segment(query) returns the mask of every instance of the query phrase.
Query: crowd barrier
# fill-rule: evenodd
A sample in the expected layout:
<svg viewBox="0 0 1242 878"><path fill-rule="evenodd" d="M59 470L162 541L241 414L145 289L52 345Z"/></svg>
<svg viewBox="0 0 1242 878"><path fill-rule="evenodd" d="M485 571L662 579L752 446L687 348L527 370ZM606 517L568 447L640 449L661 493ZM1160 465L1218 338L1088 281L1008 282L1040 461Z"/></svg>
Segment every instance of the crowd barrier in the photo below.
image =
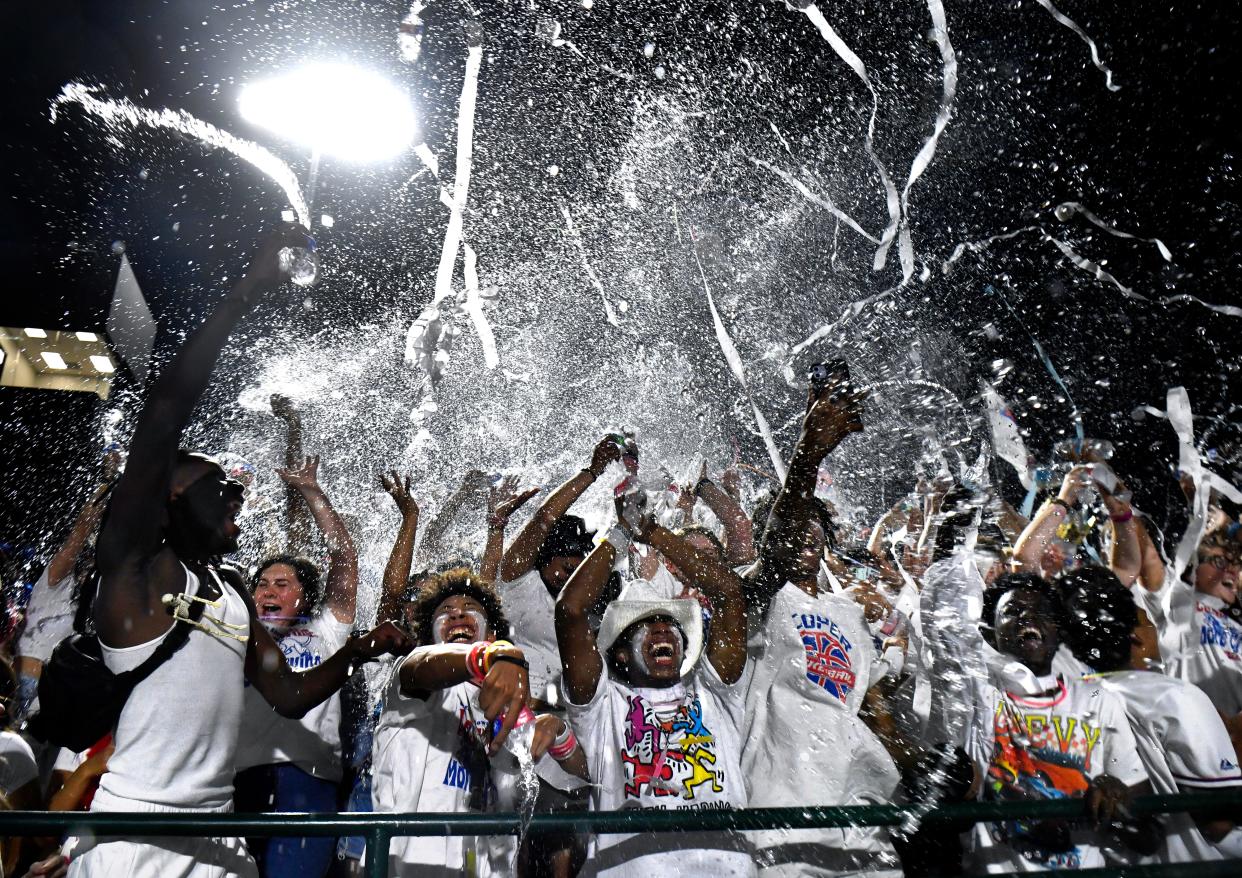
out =
<svg viewBox="0 0 1242 878"><path fill-rule="evenodd" d="M386 814L366 813L306 814L1 812L0 837L79 835L132 837L151 836L223 837L228 836L363 836L367 841L367 878L386 876L392 837L460 835L513 835L560 831L591 833L837 828L853 826L900 826L914 820L930 825L1029 818L1083 818L1085 805L1080 798L1023 802L967 802L931 808L905 805L871 805L730 810L671 810L635 809L610 812L538 813L525 823L517 813ZM1129 807L1133 814L1199 812L1215 815L1242 810L1242 787L1230 790L1137 797ZM1073 874L1091 878L1213 878L1217 876L1242 876L1242 859L1189 864L1114 867L1079 871Z"/></svg>

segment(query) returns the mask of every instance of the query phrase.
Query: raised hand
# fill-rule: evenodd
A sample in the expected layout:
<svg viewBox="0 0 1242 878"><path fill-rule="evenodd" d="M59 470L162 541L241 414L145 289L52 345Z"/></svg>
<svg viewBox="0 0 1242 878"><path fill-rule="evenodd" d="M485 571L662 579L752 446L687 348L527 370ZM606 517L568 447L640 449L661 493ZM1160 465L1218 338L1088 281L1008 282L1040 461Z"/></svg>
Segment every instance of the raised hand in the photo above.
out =
<svg viewBox="0 0 1242 878"><path fill-rule="evenodd" d="M498 519L507 519L523 505L540 492L538 487L530 488L518 491L519 478L514 475L505 475L499 483L489 488L487 510L490 517L494 516Z"/></svg>
<svg viewBox="0 0 1242 878"><path fill-rule="evenodd" d="M814 396L803 422L801 441L809 443L818 450L830 453L848 434L863 431L862 414L862 403L868 394L864 391L852 391L848 385L833 384L824 389L818 396Z"/></svg>
<svg viewBox="0 0 1242 878"><path fill-rule="evenodd" d="M368 662L384 654L403 655L411 651L413 644L410 638L392 621L385 621L370 631L350 638L348 645L352 658L356 661Z"/></svg>
<svg viewBox="0 0 1242 878"><path fill-rule="evenodd" d="M622 451L616 440L611 436L606 436L598 442L593 450L591 462L588 468L592 475L597 479L604 471L608 465L621 459Z"/></svg>
<svg viewBox="0 0 1242 878"><path fill-rule="evenodd" d="M317 472L320 460L319 455L311 455L306 457L305 461L302 467L295 469L276 468L276 473L285 483L299 490L311 490L318 489Z"/></svg>
<svg viewBox="0 0 1242 878"><path fill-rule="evenodd" d="M1073 507L1078 504L1084 491L1090 486L1092 481L1088 467L1081 465L1076 465L1070 469L1064 478L1058 495L1061 500Z"/></svg>
<svg viewBox="0 0 1242 878"><path fill-rule="evenodd" d="M411 492L411 484L412 478L410 474L403 475L395 469L380 475L380 482L385 491L392 497L403 517L408 518L419 514L419 507Z"/></svg>
<svg viewBox="0 0 1242 878"><path fill-rule="evenodd" d="M252 285L262 288L275 287L288 280L288 272L281 269L279 255L284 248L307 247L310 237L309 231L303 226L290 223L270 232L261 242L247 269L244 279Z"/></svg>

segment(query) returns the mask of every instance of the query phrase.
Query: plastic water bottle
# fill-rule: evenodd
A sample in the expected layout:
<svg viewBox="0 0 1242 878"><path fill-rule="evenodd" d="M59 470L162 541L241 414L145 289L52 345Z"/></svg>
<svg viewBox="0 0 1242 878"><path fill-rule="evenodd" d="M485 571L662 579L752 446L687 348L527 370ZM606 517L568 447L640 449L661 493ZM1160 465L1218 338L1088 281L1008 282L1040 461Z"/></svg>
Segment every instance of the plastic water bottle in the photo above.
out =
<svg viewBox="0 0 1242 878"><path fill-rule="evenodd" d="M279 251L278 257L280 270L287 274L293 283L300 286L311 286L317 281L319 273L319 261L315 248L315 242L313 238L308 238L308 247L286 247Z"/></svg>

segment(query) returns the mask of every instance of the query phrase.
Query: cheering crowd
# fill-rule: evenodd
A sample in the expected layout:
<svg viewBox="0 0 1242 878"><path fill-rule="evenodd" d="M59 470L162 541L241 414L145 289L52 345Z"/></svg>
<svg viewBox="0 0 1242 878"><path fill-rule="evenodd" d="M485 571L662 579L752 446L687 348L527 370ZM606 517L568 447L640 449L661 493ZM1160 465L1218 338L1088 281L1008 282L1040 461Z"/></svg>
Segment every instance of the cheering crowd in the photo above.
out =
<svg viewBox="0 0 1242 878"><path fill-rule="evenodd" d="M599 437L578 471L542 498L512 477L488 482L471 475L426 527L420 518L418 475L387 471L380 480L401 514L382 582L376 626L367 630L358 613L359 551L324 490L295 405L272 398L287 443L285 549L260 560L237 556L245 487L212 457L179 445L229 333L284 280L276 254L304 239L291 227L266 238L241 279L151 386L121 467L115 455L32 590L4 645L0 789L8 809L113 812L557 812L653 809L693 812L748 808L1086 799L1086 817L893 827L395 837L387 866L391 876L947 875L1242 858L1242 836L1229 809L1154 816L1127 808L1132 796L1242 786L1242 620L1239 527L1202 481L1183 480L1192 525L1176 545L1153 527L1094 443L1079 443L1052 494L1026 519L982 483L946 472L921 481L871 527L852 526L816 492L821 464L866 423L866 400L840 361L813 369L803 424L783 481L749 498L736 468L703 467L696 482L654 488L647 453L625 432ZM369 855L359 838L8 838L2 874L97 876L314 876L359 874ZM486 542L464 558L443 547L443 531L456 515L486 515ZM598 481L614 489L615 523L592 533L572 507Z"/></svg>

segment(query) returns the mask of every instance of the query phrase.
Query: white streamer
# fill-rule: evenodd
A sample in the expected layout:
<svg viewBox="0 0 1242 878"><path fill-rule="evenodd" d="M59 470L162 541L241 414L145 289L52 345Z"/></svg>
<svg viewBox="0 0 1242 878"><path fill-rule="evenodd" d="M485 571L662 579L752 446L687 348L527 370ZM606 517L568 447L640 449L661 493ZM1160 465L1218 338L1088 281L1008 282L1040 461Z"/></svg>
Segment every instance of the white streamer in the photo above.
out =
<svg viewBox="0 0 1242 878"><path fill-rule="evenodd" d="M425 357L423 338L429 327L435 326L441 302L453 294L452 279L462 241L464 209L467 201L472 164L473 137L478 78L482 55L482 45L471 35L458 114L455 175L448 219L435 279L434 298L407 332L405 355L406 363L417 366ZM442 338L451 339L451 334L446 333Z"/></svg>
<svg viewBox="0 0 1242 878"><path fill-rule="evenodd" d="M1096 226L1113 236L1126 239L1138 240L1154 244L1162 257L1168 262L1172 262L1172 255L1168 248L1160 239L1143 237L1122 231L1116 227L1105 222L1079 202L1063 202L1054 209L1054 214L1059 221L1065 222L1075 213L1079 213Z"/></svg>
<svg viewBox="0 0 1242 878"><path fill-rule="evenodd" d="M828 336L846 322L859 314L866 307L883 298L890 296L903 287L903 283L851 303L836 320L822 326L801 342L794 346L788 354L784 368L785 381L791 386L797 387L793 370L793 361L799 354L813 344Z"/></svg>
<svg viewBox="0 0 1242 878"><path fill-rule="evenodd" d="M464 254L463 269L466 291L465 309L475 327L483 348L485 364L488 369L494 369L498 364L498 355L494 333L483 311L477 268L477 257L470 245L463 242L463 250Z"/></svg>
<svg viewBox="0 0 1242 878"><path fill-rule="evenodd" d="M1059 11L1049 0L1036 0L1056 21L1074 32L1088 45L1094 66L1105 74L1107 90L1115 92L1120 90L1120 86L1114 84L1112 71L1102 62L1096 44L1092 39L1079 25Z"/></svg>
<svg viewBox="0 0 1242 878"><path fill-rule="evenodd" d="M258 144L238 138L192 116L184 111L154 110L139 107L126 99L98 99L92 93L99 90L78 83L68 83L51 103L51 121L57 122L58 109L62 104L76 103L89 113L109 124L127 124L133 127L143 126L173 130L198 140L210 146L226 150L250 164L273 180L283 191L300 224L309 229L311 222L308 206L303 196L296 176L286 163Z"/></svg>
<svg viewBox="0 0 1242 878"><path fill-rule="evenodd" d="M803 183L787 171L778 168L763 160L748 156L749 160L758 167L765 169L778 176L810 202L827 210L838 219L872 243L882 244L881 239L869 233L864 229L851 217L842 211L830 200L813 192Z"/></svg>
<svg viewBox="0 0 1242 878"><path fill-rule="evenodd" d="M1195 296L1188 294L1180 294L1161 298L1161 303L1166 305L1184 301L1193 302L1198 304L1205 308L1224 315L1234 317L1242 317L1242 308L1226 305L1220 305L1209 303Z"/></svg>
<svg viewBox="0 0 1242 878"><path fill-rule="evenodd" d="M1193 417L1187 392L1184 387L1169 388L1166 401L1166 415L1177 436L1179 445L1179 471L1191 477L1195 488L1191 518L1186 530L1178 544L1174 558L1174 573L1179 580L1190 563L1206 528L1210 502L1210 490L1205 490L1205 469L1194 444Z"/></svg>
<svg viewBox="0 0 1242 878"><path fill-rule="evenodd" d="M992 244L1002 240L1007 240L1029 231L1043 231L1041 226L1036 225L1023 227L1013 231L994 235L976 241L959 243L955 248L950 256L941 266L942 273L948 274L952 267L966 252L979 253L988 249Z"/></svg>
<svg viewBox="0 0 1242 878"><path fill-rule="evenodd" d="M955 52L948 36L946 18L941 0L927 0L927 6L933 22L933 34L942 58L942 97L932 133L924 143L914 160L906 183L901 195L901 226L899 234L899 250L904 280L908 281L913 273L913 250L909 230L909 195L912 187L925 171L933 159L939 140L951 117L957 86L957 62Z"/></svg>
<svg viewBox="0 0 1242 878"><path fill-rule="evenodd" d="M839 36L827 21L814 3L810 3L802 10L834 51L859 78L871 94L873 105L864 141L864 149L879 174L885 192L889 223L880 239L869 238L879 244L873 264L874 271L882 269L886 263L888 251L897 234L901 213L900 199L884 165L874 150L874 133L878 109L878 96L860 58ZM909 258L909 272L913 271L912 252ZM846 217L834 210L835 214L846 222ZM906 272L906 259L903 254L903 272Z"/></svg>
<svg viewBox="0 0 1242 878"><path fill-rule="evenodd" d="M769 423L758 407L749 388L741 358L716 307L695 243L695 235L692 229L690 236L692 251L700 274L708 305L713 320L716 337L725 359L751 405L759 431L762 437L779 480L782 484L786 477L787 469L775 443Z"/></svg>
<svg viewBox="0 0 1242 878"><path fill-rule="evenodd" d="M1045 233L1045 239L1054 245L1059 250L1078 268L1094 276L1099 280L1111 283L1128 298L1150 303L1150 298L1135 291L1122 283L1115 277L1098 264L1082 256L1067 243Z"/></svg>
<svg viewBox="0 0 1242 878"><path fill-rule="evenodd" d="M619 327L620 323L601 282L592 267L588 259L580 236L573 222L570 210L567 205L562 204L561 210L566 222L569 234L578 252L588 278L591 284L599 294L605 310L606 317L609 323L615 327Z"/></svg>

